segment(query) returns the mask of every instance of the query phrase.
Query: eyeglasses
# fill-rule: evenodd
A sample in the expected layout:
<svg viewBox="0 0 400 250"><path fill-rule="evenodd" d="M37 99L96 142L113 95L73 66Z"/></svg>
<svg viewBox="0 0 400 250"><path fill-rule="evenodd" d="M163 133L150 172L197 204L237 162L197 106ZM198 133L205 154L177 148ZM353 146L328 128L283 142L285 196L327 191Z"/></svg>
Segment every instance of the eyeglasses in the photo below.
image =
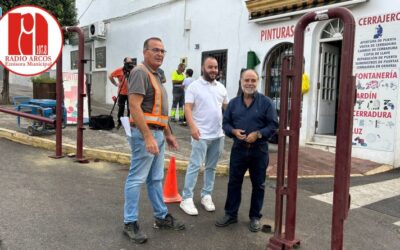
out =
<svg viewBox="0 0 400 250"><path fill-rule="evenodd" d="M147 50L151 50L152 52L157 53L165 54L168 52L166 50L157 48L147 48Z"/></svg>

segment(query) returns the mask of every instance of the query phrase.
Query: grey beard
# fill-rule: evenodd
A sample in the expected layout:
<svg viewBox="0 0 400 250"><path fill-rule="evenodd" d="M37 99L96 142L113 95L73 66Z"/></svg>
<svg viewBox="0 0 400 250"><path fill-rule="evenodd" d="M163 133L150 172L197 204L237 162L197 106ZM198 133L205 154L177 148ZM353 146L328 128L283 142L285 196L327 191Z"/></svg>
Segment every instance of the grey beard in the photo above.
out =
<svg viewBox="0 0 400 250"><path fill-rule="evenodd" d="M242 86L241 85L242 92L247 94L252 95L257 91L255 90L251 91L253 92L246 91L244 87Z"/></svg>

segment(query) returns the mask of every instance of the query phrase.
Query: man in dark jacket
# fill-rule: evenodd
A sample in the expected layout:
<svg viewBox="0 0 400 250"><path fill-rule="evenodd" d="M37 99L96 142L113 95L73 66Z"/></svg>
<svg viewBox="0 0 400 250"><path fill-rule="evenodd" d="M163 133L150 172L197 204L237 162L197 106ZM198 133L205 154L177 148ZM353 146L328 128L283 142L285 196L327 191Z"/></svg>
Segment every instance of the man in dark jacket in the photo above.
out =
<svg viewBox="0 0 400 250"><path fill-rule="evenodd" d="M257 92L257 87L259 78L257 73L253 69L248 69L243 72L241 76L241 85L243 93L230 101L224 114L223 125L223 129L226 135L234 139L234 143L231 150L229 174L228 191L225 206L225 215L220 219L216 221L216 226L220 227L224 227L237 222L237 217L238 211L241 201L241 189L244 176L246 171L249 170L252 187L251 204L249 214L250 221L249 226L249 230L253 232L257 232L261 229L260 220L262 216L261 211L264 199L266 171L269 162L268 149L268 138L275 132L278 127L277 114L271 99Z"/></svg>

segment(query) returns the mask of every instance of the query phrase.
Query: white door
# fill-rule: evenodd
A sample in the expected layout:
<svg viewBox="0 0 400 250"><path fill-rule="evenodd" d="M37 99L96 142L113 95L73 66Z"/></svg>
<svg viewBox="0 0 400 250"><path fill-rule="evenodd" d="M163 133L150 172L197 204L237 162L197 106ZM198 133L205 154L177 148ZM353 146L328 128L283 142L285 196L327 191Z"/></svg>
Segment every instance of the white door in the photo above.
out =
<svg viewBox="0 0 400 250"><path fill-rule="evenodd" d="M321 43L320 64L319 76L318 93L317 118L316 127L316 134L334 135L336 106L336 101L338 80L339 54L340 52L338 47L333 46L326 43Z"/></svg>

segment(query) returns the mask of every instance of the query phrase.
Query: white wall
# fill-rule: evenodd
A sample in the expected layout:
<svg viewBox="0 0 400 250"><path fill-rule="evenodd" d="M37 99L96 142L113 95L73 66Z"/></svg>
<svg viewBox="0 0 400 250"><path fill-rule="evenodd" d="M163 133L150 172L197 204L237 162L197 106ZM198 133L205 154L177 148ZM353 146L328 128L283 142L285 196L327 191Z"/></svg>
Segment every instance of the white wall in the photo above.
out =
<svg viewBox="0 0 400 250"><path fill-rule="evenodd" d="M183 0L120 0L116 1L104 0L76 0L76 7L78 11L78 16L79 26L84 26L97 21L102 20L119 17L127 15L131 15L135 13L143 11L147 11L155 6L166 4Z"/></svg>

